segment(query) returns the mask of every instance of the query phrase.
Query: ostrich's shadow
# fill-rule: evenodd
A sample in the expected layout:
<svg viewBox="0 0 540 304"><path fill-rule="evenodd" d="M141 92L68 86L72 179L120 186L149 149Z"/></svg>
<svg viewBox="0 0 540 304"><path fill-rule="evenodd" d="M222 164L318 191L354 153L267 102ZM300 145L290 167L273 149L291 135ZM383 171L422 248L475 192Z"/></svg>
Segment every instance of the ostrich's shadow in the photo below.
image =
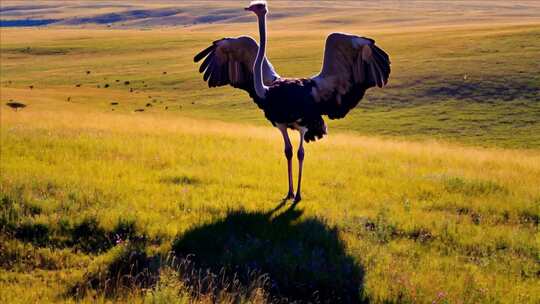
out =
<svg viewBox="0 0 540 304"><path fill-rule="evenodd" d="M300 218L303 212L293 205L282 212L283 202L273 210L265 212L231 211L223 218L208 224L190 229L175 240L173 249L177 257L182 258L189 256L196 268L203 271L209 270L214 273L220 273L227 280L237 280L242 284L249 285L254 273L266 274L269 280L267 290L271 297L286 299L290 302L355 303L362 302L363 270L346 252L336 228L331 228L319 218L311 217Z"/></svg>

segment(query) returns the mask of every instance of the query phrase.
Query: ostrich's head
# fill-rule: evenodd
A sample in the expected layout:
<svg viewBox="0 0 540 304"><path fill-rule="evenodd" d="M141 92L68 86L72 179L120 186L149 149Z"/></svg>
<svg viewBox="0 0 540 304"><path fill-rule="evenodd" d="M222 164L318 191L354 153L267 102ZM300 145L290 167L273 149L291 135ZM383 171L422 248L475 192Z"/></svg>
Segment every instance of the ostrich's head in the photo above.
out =
<svg viewBox="0 0 540 304"><path fill-rule="evenodd" d="M254 0L256 1L251 1L248 7L245 8L246 11L250 11L254 12L257 16L261 16L266 15L268 11L267 6L267 2L264 0Z"/></svg>

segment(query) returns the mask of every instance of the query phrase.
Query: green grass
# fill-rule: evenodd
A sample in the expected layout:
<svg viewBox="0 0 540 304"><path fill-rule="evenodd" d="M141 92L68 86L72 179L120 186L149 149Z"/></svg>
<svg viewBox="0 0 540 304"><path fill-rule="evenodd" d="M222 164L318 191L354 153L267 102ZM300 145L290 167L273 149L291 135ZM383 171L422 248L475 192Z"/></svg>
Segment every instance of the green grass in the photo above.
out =
<svg viewBox="0 0 540 304"><path fill-rule="evenodd" d="M375 301L425 301L435 299L441 291L449 301L479 302L533 302L537 297L538 249L539 157L537 153L460 147L434 143L411 143L338 135L308 147L304 200L295 208L301 215L292 222L297 227L308 227L313 220L322 229L292 230L250 213L270 211L278 205L280 196L285 193L285 165L279 140L272 129L197 121L174 116L136 116L125 114L94 113L46 112L29 110L3 114L2 140L3 252L6 262L2 281L5 299L15 300L19 291L15 286L33 286L40 291L24 296L53 300L68 287L85 280L95 259L122 240L143 238L148 257L165 256L178 240L192 238L182 250L211 254L201 263L209 267L243 265L250 261L261 263L268 260L258 246L265 241L278 246L301 246L307 240L321 239L320 251L331 259L353 259L365 275L363 289L367 297ZM219 228L218 221L232 221L230 211L247 212L239 231ZM234 250L231 256L214 256L203 248L217 246L219 237ZM337 229L337 245L325 242L323 231ZM299 264L294 260L278 259L281 270ZM344 246L345 252L335 251L326 246ZM40 279L26 277L30 273L44 273ZM201 237L189 231L209 231Z"/></svg>
<svg viewBox="0 0 540 304"><path fill-rule="evenodd" d="M393 70L388 88L369 91L365 100L346 119L330 122L330 136L306 147L303 201L295 206L280 204L286 189L286 169L281 138L245 94L230 88L206 89L191 56L220 36L255 35L253 24L205 25L176 29L122 30L57 28L41 29L1 29L0 92L0 303L54 302L202 303L258 303L281 300L314 300L314 292L324 301L365 300L374 303L535 303L539 302L540 244L538 225L540 217L540 107L539 90L540 25L534 24L483 23L460 26L436 26L435 22L398 27L388 26L362 33L365 24L350 19L335 29L372 36L391 55ZM328 18L343 18L343 10L333 14L280 19L270 24L269 57L283 76L310 76L319 70ZM16 113L3 105L13 99L29 105ZM381 15L374 9L368 14L371 22Z"/></svg>

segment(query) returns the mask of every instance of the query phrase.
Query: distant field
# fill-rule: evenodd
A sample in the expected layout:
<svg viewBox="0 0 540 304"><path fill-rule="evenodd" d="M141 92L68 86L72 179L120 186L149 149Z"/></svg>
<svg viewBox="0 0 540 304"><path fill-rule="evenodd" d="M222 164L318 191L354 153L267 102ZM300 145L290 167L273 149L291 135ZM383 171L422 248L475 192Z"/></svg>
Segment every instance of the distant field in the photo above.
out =
<svg viewBox="0 0 540 304"><path fill-rule="evenodd" d="M510 2L501 0L444 1L430 0L395 0L363 1L287 1L273 0L271 4L272 14L269 18L273 21L282 20L297 26L309 25L321 28L368 24L373 28L389 28L434 25L444 26L460 24L507 23L511 24L536 22L539 15L540 4L533 0L523 0ZM252 22L253 18L239 8L245 7L249 1L214 1L208 0L190 1L161 0L157 1L97 1L74 0L70 1L38 0L27 2L13 0L3 0L0 12L1 21L47 20L54 26L108 27L119 28L126 28L182 26L194 26L214 24L223 24Z"/></svg>
<svg viewBox="0 0 540 304"><path fill-rule="evenodd" d="M46 27L0 28L0 303L68 302L185 303L189 302L258 303L285 300L334 302L407 303L538 303L540 299L540 187L540 13L537 1L486 1L271 1L269 56L281 76L311 76L320 70L324 39L330 31L347 31L374 38L392 57L392 74L388 88L370 91L362 102L345 120L329 121L330 135L323 140L307 146L303 202L296 206L280 206L280 197L286 193L286 177L281 138L245 93L229 88L207 89L192 60L195 53L222 36L257 35L254 20L239 9L245 2L177 2L1 1L0 20L57 20ZM28 107L15 112L4 104L14 100Z"/></svg>
<svg viewBox="0 0 540 304"><path fill-rule="evenodd" d="M364 34L373 38L391 54L393 70L389 87L384 90L371 90L357 110L344 120L330 123L331 131L343 130L369 134L420 139L433 138L476 145L534 149L540 147L540 95L540 76L536 71L540 70L540 25L476 25L453 27L406 27L401 31L346 24L328 28ZM2 100L19 99L34 103L47 94L64 101L71 96L71 102L110 111L109 102L120 102L114 110L129 112L153 102L152 113L167 110L186 116L262 124L267 124L260 112L244 93L227 88L215 90L206 89L192 61L193 54L222 36L255 35L255 27L250 24L230 24L218 26L209 26L181 29L134 30L66 29L2 29ZM270 24L269 56L281 75L307 77L320 70L324 40L329 30L298 31L293 28L282 30L284 20ZM62 107L69 107L70 103L62 103Z"/></svg>

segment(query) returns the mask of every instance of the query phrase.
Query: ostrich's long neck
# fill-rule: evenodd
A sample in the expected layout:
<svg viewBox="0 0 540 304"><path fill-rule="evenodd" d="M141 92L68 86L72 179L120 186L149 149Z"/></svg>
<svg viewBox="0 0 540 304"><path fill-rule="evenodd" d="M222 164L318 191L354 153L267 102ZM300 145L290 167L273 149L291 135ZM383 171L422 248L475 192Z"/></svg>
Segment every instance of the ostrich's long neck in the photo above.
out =
<svg viewBox="0 0 540 304"><path fill-rule="evenodd" d="M266 93L267 89L263 82L262 69L262 65L265 57L266 41L266 17L266 15L258 16L259 29L260 35L260 46L256 58L253 69L254 79L254 84L256 93L259 98L265 98Z"/></svg>

